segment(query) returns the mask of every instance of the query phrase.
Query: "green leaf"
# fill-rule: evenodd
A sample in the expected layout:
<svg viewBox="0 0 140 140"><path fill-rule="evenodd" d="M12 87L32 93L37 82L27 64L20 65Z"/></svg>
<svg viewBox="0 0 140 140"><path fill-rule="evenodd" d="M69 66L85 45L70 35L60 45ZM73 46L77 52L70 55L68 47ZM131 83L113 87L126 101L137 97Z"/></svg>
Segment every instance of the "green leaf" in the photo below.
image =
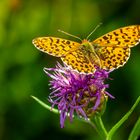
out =
<svg viewBox="0 0 140 140"><path fill-rule="evenodd" d="M140 116L139 118L135 124L134 127L131 132L129 136L128 140L137 140L138 138L139 136L140 138Z"/></svg>
<svg viewBox="0 0 140 140"><path fill-rule="evenodd" d="M105 140L111 140L111 139L114 134L118 129L128 118L132 113L133 112L135 108L138 104L140 101L140 95L134 104L131 108L124 116L123 118L122 116L122 119L116 123L108 133L107 139Z"/></svg>

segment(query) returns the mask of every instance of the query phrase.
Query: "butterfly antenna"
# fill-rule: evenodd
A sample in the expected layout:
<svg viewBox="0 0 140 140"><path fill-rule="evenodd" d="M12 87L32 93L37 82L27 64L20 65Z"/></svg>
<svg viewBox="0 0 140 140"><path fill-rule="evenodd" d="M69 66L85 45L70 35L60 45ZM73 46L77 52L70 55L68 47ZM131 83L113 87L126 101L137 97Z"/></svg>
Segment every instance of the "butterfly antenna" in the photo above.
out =
<svg viewBox="0 0 140 140"><path fill-rule="evenodd" d="M87 37L86 39L88 40L88 39L97 29L98 28L103 24L101 23L99 23L93 30Z"/></svg>
<svg viewBox="0 0 140 140"><path fill-rule="evenodd" d="M75 38L80 40L81 41L83 40L77 36L71 34L66 32L59 29L58 30L58 31L67 35Z"/></svg>

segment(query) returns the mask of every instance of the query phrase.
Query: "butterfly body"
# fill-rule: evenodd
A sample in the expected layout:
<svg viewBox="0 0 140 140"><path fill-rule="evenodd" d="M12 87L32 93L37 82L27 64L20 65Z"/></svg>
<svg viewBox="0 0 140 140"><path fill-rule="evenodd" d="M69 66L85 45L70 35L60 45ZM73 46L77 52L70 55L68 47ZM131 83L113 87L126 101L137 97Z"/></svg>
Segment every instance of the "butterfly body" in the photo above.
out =
<svg viewBox="0 0 140 140"><path fill-rule="evenodd" d="M98 58L97 51L98 45L94 44L93 43L88 41L89 40L84 39L81 44L80 49L79 47L80 50L88 61L92 63L92 65L97 65L95 66L101 67L101 64L99 56Z"/></svg>
<svg viewBox="0 0 140 140"><path fill-rule="evenodd" d="M60 57L65 64L71 68L81 73L85 73L87 74L92 73L96 70L95 66L97 66L101 68L106 70L111 71L118 68L123 66L128 60L130 56L130 48L135 46L136 45L140 42L140 25L133 25L125 27L118 29L117 29L102 36L91 42L85 39L80 43L60 38L54 37L40 37L33 40L33 43L37 49L44 52L57 57Z"/></svg>

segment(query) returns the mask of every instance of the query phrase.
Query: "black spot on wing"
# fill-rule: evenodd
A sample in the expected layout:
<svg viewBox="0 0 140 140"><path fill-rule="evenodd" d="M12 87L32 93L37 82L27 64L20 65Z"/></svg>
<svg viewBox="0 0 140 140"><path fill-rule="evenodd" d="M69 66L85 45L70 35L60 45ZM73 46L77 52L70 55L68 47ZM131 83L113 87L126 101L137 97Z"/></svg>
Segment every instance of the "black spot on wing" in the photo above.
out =
<svg viewBox="0 0 140 140"><path fill-rule="evenodd" d="M106 40L109 38L107 36L103 36L103 39Z"/></svg>

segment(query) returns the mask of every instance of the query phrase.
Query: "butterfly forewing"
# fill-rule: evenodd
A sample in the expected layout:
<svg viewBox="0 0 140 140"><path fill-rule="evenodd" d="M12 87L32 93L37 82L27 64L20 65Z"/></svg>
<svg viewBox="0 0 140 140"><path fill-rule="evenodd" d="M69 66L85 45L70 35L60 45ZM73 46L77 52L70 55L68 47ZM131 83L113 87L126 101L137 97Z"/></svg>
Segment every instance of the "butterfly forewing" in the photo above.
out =
<svg viewBox="0 0 140 140"><path fill-rule="evenodd" d="M76 49L77 49L77 48L80 44L76 42L64 39L53 37L40 37L35 39L34 38L33 43L38 50L39 48L39 50L54 56L58 57L65 56L68 52L73 51Z"/></svg>
<svg viewBox="0 0 140 140"><path fill-rule="evenodd" d="M110 32L100 37L93 41L93 43L98 45L101 46L109 46L116 45L116 47L133 47L139 43L140 41L140 25L133 25L131 26L123 27Z"/></svg>

